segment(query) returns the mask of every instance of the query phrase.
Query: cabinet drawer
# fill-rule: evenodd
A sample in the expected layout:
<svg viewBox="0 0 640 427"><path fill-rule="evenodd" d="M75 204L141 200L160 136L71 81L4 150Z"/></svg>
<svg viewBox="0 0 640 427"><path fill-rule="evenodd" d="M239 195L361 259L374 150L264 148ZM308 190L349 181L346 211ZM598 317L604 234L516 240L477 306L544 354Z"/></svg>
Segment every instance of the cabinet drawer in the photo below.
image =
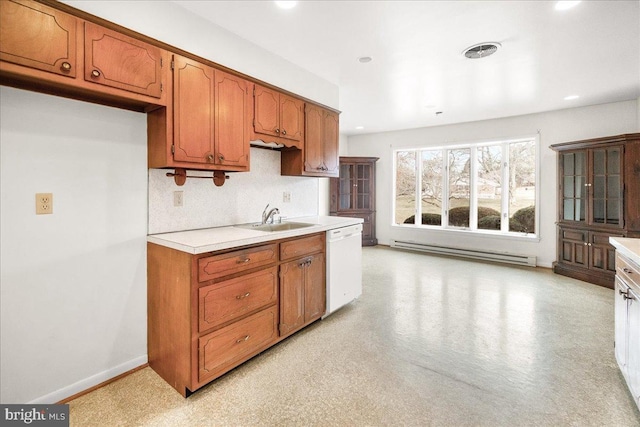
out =
<svg viewBox="0 0 640 427"><path fill-rule="evenodd" d="M242 316L247 313L277 302L277 267L266 269L213 285L203 287L198 290L199 312L199 331L203 331L233 320Z"/></svg>
<svg viewBox="0 0 640 427"><path fill-rule="evenodd" d="M280 260L283 261L292 259L314 253L324 251L325 236L324 233L308 237L287 241L280 244Z"/></svg>
<svg viewBox="0 0 640 427"><path fill-rule="evenodd" d="M203 381L220 373L242 362L254 354L267 347L277 339L277 307L273 306L205 336L200 338L198 344L199 353L198 358L199 362L198 381Z"/></svg>
<svg viewBox="0 0 640 427"><path fill-rule="evenodd" d="M623 255L617 252L616 259L616 274L620 275L623 279L628 284L632 286L635 285L636 291L640 291L640 266L638 266Z"/></svg>
<svg viewBox="0 0 640 427"><path fill-rule="evenodd" d="M588 239L588 231L577 230L565 229L561 229L561 235L563 240L569 240L583 242L587 243Z"/></svg>
<svg viewBox="0 0 640 427"><path fill-rule="evenodd" d="M277 252L276 244L269 245L245 249L224 254L198 259L198 281L202 282L226 276L248 270L256 267L265 266L276 262Z"/></svg>

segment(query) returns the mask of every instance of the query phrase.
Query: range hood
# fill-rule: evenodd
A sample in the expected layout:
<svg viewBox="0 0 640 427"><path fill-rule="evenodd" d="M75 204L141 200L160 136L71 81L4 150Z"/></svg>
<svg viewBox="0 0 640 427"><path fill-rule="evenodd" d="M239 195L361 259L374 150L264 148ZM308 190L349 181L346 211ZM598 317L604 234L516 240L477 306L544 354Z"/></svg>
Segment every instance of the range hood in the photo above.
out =
<svg viewBox="0 0 640 427"><path fill-rule="evenodd" d="M271 142L265 142L261 140L253 140L251 141L250 142L250 146L275 150L279 150L285 148L285 145L281 143Z"/></svg>

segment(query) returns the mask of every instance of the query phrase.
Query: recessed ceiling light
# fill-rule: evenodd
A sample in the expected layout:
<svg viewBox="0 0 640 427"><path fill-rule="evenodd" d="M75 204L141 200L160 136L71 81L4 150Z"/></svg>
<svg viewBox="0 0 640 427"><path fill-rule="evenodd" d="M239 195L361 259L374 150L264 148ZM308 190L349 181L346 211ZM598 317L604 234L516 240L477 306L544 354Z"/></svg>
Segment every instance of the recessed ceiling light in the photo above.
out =
<svg viewBox="0 0 640 427"><path fill-rule="evenodd" d="M279 8L286 9L290 9L296 6L297 2L298 1L275 1L275 3Z"/></svg>
<svg viewBox="0 0 640 427"><path fill-rule="evenodd" d="M572 8L579 4L582 1L578 0L574 1L569 1L561 0L556 3L555 8L557 10L567 10Z"/></svg>
<svg viewBox="0 0 640 427"><path fill-rule="evenodd" d="M484 42L469 47L462 52L464 56L470 59L477 59L484 58L493 54L497 51L501 44L497 42Z"/></svg>
<svg viewBox="0 0 640 427"><path fill-rule="evenodd" d="M564 98L564 100L574 100L579 98L579 95L569 95Z"/></svg>
<svg viewBox="0 0 640 427"><path fill-rule="evenodd" d="M364 126L356 126L355 129L358 130L363 130L364 128Z"/></svg>
<svg viewBox="0 0 640 427"><path fill-rule="evenodd" d="M361 63L367 63L372 61L372 58L368 56L362 56L364 57L359 57L358 60Z"/></svg>

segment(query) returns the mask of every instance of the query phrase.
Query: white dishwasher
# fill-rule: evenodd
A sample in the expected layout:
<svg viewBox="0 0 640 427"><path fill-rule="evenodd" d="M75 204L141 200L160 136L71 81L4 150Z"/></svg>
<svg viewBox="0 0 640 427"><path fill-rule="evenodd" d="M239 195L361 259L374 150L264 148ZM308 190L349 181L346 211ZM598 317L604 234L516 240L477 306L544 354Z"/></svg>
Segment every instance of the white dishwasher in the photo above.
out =
<svg viewBox="0 0 640 427"><path fill-rule="evenodd" d="M334 229L326 232L327 244L327 254L326 273L327 283L326 312L325 317L346 304L352 301L362 294L362 223L350 226Z"/></svg>

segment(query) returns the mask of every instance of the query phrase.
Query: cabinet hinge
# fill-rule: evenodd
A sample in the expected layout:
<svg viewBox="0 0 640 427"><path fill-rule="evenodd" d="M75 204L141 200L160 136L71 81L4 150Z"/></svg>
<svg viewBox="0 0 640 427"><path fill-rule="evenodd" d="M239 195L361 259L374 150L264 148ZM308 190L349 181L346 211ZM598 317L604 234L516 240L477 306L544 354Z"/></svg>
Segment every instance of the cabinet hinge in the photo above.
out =
<svg viewBox="0 0 640 427"><path fill-rule="evenodd" d="M174 70L175 65L175 61L172 60L171 63L171 70Z"/></svg>
<svg viewBox="0 0 640 427"><path fill-rule="evenodd" d="M161 56L160 61L160 65L162 69L163 66L163 59Z"/></svg>
<svg viewBox="0 0 640 427"><path fill-rule="evenodd" d="M175 146L176 145L172 144L171 149L171 153L174 154L175 154Z"/></svg>
<svg viewBox="0 0 640 427"><path fill-rule="evenodd" d="M161 93L163 90L163 82L162 84L161 82L160 87Z"/></svg>

